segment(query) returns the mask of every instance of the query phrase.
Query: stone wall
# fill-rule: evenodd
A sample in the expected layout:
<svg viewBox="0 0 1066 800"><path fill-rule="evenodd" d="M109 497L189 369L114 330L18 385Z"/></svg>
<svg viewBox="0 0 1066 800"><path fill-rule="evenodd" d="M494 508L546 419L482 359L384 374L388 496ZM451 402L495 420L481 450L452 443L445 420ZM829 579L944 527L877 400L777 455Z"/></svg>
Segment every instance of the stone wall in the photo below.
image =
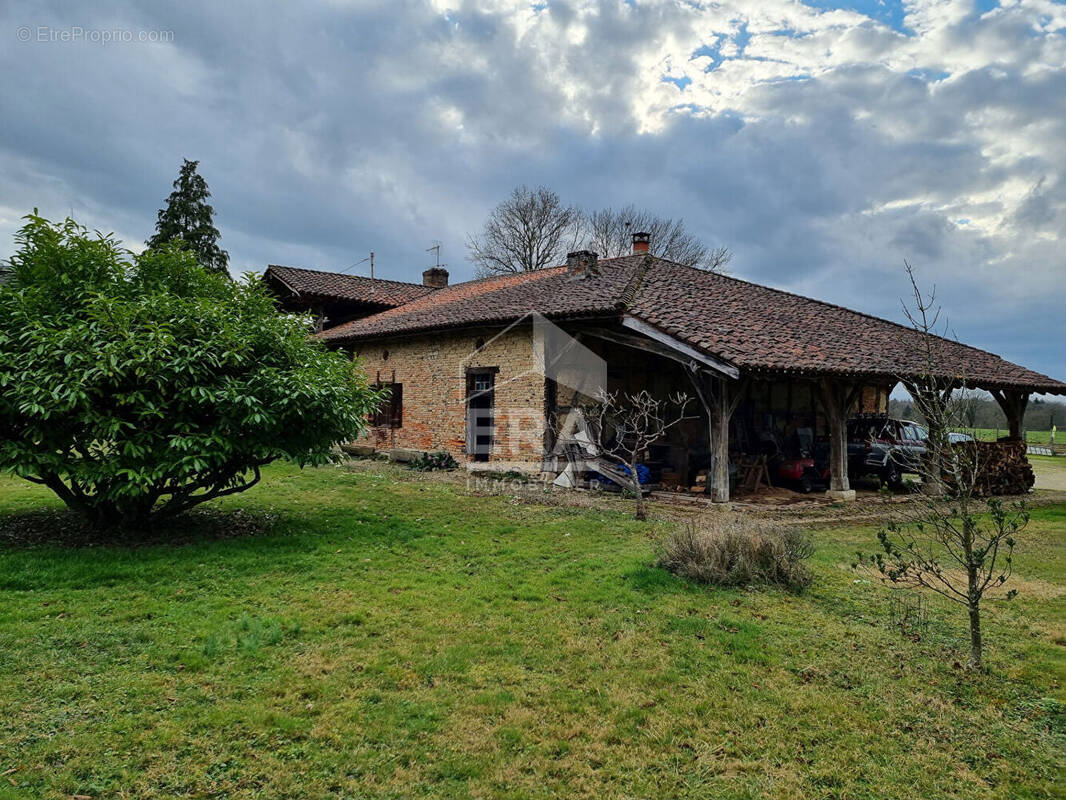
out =
<svg viewBox="0 0 1066 800"><path fill-rule="evenodd" d="M470 369L496 368L494 408L495 432L490 462L512 462L538 470L543 456L545 380L536 367L531 326L520 326L503 333L497 330L466 331L358 344L354 349L371 381L402 383L403 413L401 428L372 427L367 438L378 448L407 448L425 451L446 450L462 463L471 459L466 452L466 414L467 374Z"/></svg>

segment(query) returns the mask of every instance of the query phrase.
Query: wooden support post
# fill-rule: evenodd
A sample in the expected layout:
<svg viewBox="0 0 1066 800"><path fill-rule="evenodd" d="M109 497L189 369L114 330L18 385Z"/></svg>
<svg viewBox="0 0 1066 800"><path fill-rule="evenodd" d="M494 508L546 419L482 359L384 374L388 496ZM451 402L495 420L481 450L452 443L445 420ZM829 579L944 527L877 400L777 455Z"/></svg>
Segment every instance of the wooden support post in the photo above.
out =
<svg viewBox="0 0 1066 800"><path fill-rule="evenodd" d="M709 428L711 460L711 469L707 482L706 488L713 502L724 503L730 501L729 468L729 426L731 415L728 398L728 390L723 386L712 394L709 422Z"/></svg>
<svg viewBox="0 0 1066 800"><path fill-rule="evenodd" d="M1007 419L1009 430L1008 436L1011 441L1022 441L1024 417L1030 396L1027 392L1002 390L992 390L991 394L1003 411Z"/></svg>
<svg viewBox="0 0 1066 800"><path fill-rule="evenodd" d="M829 430L830 448L830 487L826 495L838 501L850 501L855 499L855 491L851 489L848 473L847 428L848 415L858 393L861 389L861 384L824 378L820 383L820 400L826 415Z"/></svg>
<svg viewBox="0 0 1066 800"><path fill-rule="evenodd" d="M706 490L713 502L724 503L730 501L729 472L729 431L732 414L743 397L749 382L745 377L739 383L720 378L711 378L693 362L690 366L690 377L707 414L709 422L708 430L711 465Z"/></svg>

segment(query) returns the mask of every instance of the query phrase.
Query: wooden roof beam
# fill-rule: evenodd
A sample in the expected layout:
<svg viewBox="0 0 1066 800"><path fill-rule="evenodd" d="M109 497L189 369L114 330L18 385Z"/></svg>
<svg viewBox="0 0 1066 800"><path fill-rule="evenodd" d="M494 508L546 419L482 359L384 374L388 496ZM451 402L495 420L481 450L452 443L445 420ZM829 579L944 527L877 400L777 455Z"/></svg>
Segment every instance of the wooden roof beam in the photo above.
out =
<svg viewBox="0 0 1066 800"><path fill-rule="evenodd" d="M661 354L686 365L694 361L723 376L736 380L740 375L739 369L731 364L708 355L664 332L634 317L626 315L622 319L623 326L638 333L662 346L664 350ZM615 335L618 342L624 343L621 337L631 340L640 338L619 333ZM668 350L671 354L665 355Z"/></svg>

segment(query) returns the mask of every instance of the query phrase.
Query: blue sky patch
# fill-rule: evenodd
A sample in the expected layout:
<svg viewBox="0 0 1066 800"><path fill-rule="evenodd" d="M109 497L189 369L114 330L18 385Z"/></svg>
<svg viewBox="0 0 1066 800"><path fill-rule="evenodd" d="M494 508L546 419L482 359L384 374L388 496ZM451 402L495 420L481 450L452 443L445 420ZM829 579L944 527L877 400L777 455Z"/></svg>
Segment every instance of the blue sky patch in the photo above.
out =
<svg viewBox="0 0 1066 800"><path fill-rule="evenodd" d="M899 32L910 34L904 23L905 15L902 0L800 0L804 5L821 10L844 10L851 11L861 14L884 24Z"/></svg>
<svg viewBox="0 0 1066 800"><path fill-rule="evenodd" d="M740 24L737 33L733 36L733 40L737 46L738 50L738 56L743 56L744 52L752 37L748 29L748 23L745 21Z"/></svg>
<svg viewBox="0 0 1066 800"><path fill-rule="evenodd" d="M925 82L935 82L949 78L951 73L945 71L928 69L922 69L916 68L907 71L907 75L917 78Z"/></svg>
<svg viewBox="0 0 1066 800"><path fill-rule="evenodd" d="M704 72L710 72L718 68L727 59L721 55L721 46L729 40L737 46L737 55L729 58L744 58L744 52L752 37L748 29L747 22L741 22L736 33L731 36L725 35L720 35L714 43L703 45L692 52L690 59L704 56L711 59L711 63L705 68Z"/></svg>
<svg viewBox="0 0 1066 800"><path fill-rule="evenodd" d="M706 67L705 71L708 72L712 71L720 66L724 59L721 55L720 50L723 39L720 38L717 42L712 45L704 45L697 49L692 53L690 58L706 57L710 59L711 63Z"/></svg>
<svg viewBox="0 0 1066 800"><path fill-rule="evenodd" d="M692 79L686 76L684 76L677 78L667 76L663 76L661 80L663 82L675 84L679 90L684 91L685 88L692 83Z"/></svg>

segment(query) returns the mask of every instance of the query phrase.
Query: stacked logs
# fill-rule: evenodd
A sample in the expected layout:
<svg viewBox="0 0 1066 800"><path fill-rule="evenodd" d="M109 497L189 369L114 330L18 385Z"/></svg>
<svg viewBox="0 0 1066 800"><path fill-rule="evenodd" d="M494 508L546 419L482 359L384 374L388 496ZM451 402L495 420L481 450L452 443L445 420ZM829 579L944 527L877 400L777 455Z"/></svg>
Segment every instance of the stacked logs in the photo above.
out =
<svg viewBox="0 0 1066 800"><path fill-rule="evenodd" d="M1025 443L1014 441L984 442L971 441L951 445L960 456L961 464L977 464L974 482L975 494L981 496L1026 494L1035 484L1035 475L1027 459ZM945 485L952 489L955 479L945 471L944 478Z"/></svg>

